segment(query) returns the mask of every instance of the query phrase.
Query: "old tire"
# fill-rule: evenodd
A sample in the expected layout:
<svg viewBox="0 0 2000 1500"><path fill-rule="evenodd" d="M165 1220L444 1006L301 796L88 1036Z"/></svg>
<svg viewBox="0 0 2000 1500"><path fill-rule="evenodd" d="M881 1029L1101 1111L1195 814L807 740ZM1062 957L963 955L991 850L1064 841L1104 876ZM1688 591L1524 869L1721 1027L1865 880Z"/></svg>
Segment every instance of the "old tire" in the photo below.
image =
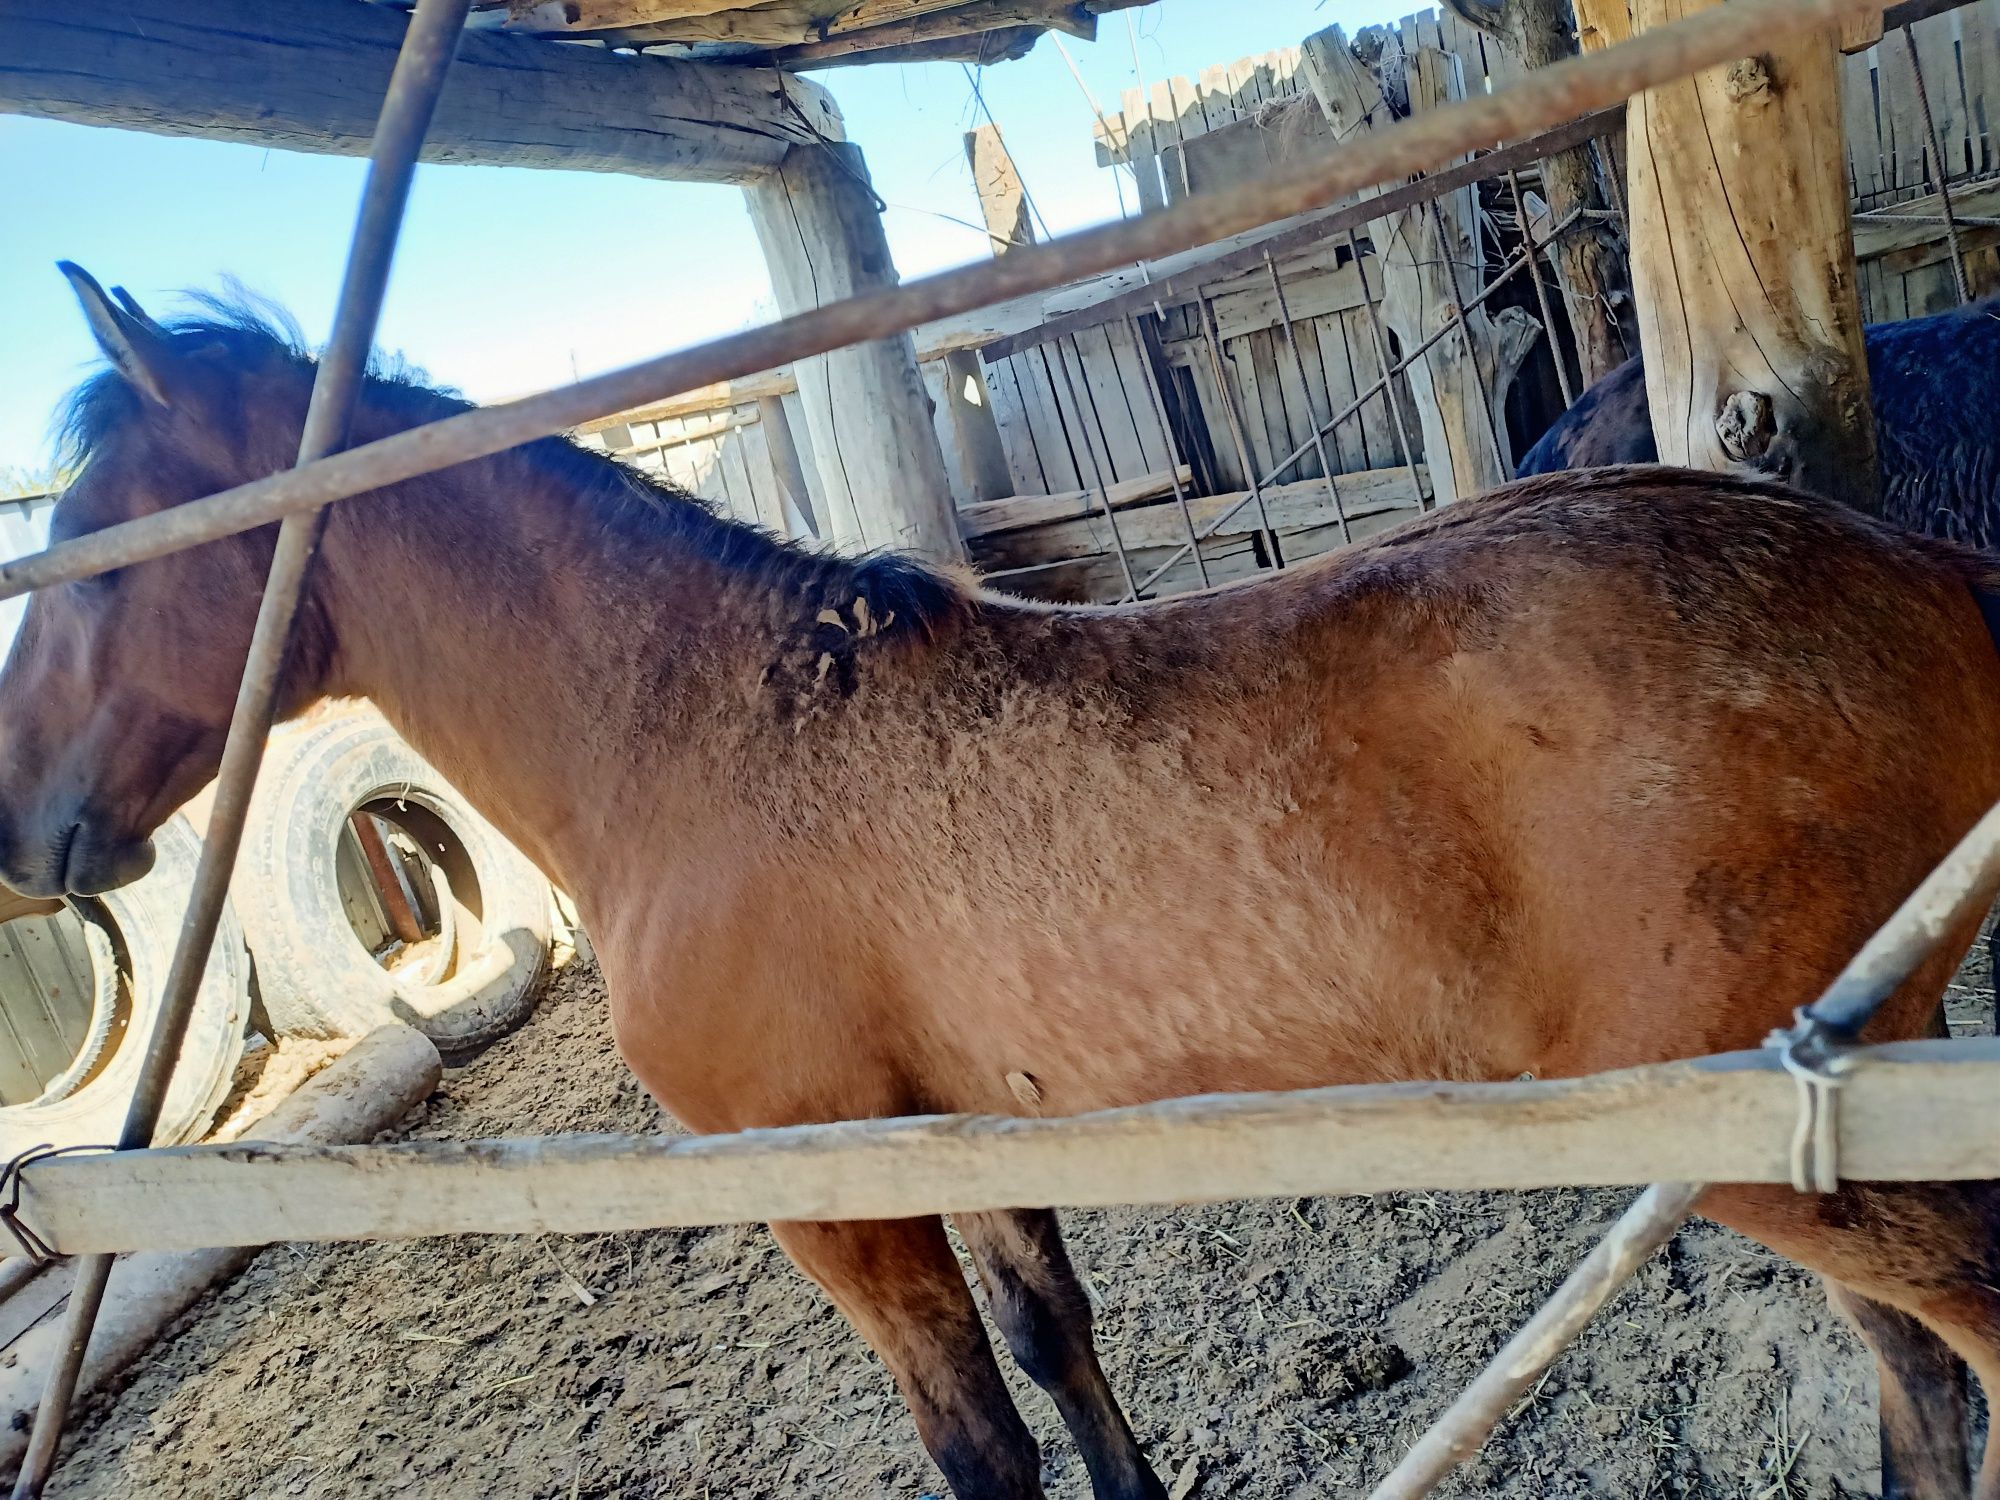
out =
<svg viewBox="0 0 2000 1500"><path fill-rule="evenodd" d="M274 737L261 772L234 886L268 1019L280 1034L356 1038L389 1021L424 1031L447 1057L462 1056L512 1029L531 1011L548 961L551 932L550 886L540 872L469 807L438 773L371 711L319 718ZM421 851L436 916L431 937L388 964L366 946L349 914L354 896L352 872L340 863L341 841L351 815L372 811Z"/></svg>
<svg viewBox="0 0 2000 1500"><path fill-rule="evenodd" d="M33 1100L0 1107L0 1160L37 1145L111 1145L120 1133L160 1007L168 967L179 935L201 842L184 818L175 816L157 833L154 869L131 886L71 905L90 957L93 994L90 1020L75 1062ZM229 1089L244 1046L249 1004L250 963L234 910L225 907L154 1139L154 1145L179 1144L201 1136Z"/></svg>

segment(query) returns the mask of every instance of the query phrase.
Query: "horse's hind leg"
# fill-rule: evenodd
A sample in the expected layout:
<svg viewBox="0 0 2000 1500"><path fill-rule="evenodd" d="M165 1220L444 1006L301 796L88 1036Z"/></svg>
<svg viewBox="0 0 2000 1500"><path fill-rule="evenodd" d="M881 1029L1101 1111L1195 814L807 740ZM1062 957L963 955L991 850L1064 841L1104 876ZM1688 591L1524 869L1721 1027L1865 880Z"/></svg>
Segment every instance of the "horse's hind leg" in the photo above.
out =
<svg viewBox="0 0 2000 1500"><path fill-rule="evenodd" d="M772 1230L794 1262L818 1283L891 1369L928 1450L959 1500L1042 1500L1039 1453L1006 1388L969 1289L938 1218L886 1221L776 1224Z"/></svg>
<svg viewBox="0 0 2000 1500"><path fill-rule="evenodd" d="M1883 1367L1885 1482L1893 1471L1912 1500L1952 1500L1966 1493L1962 1469L1951 1460L1953 1432L1964 1432L1956 1362L1942 1357L1934 1344L1911 1336L1907 1323L1883 1315L1892 1311L1924 1326L1980 1379L1990 1403L2000 1398L2000 1182L1851 1185L1826 1196L1796 1194L1787 1188L1736 1186L1715 1189L1702 1201L1701 1210L1840 1284L1852 1309L1861 1301L1884 1309L1856 1317ZM1991 1434L1973 1493L1980 1500L2000 1500L2000 1433Z"/></svg>
<svg viewBox="0 0 2000 1500"><path fill-rule="evenodd" d="M1103 1373L1094 1347L1090 1303L1068 1258L1052 1209L960 1215L955 1220L975 1259L996 1320L1020 1367L1054 1400L1083 1457L1097 1500L1165 1500L1164 1488L1147 1463Z"/></svg>
<svg viewBox="0 0 2000 1500"><path fill-rule="evenodd" d="M1934 1333L1914 1316L1828 1281L1829 1300L1850 1320L1875 1355L1880 1379L1880 1437L1882 1457L1882 1500L1956 1500L1969 1494L1969 1450L1967 1438L1966 1364Z"/></svg>

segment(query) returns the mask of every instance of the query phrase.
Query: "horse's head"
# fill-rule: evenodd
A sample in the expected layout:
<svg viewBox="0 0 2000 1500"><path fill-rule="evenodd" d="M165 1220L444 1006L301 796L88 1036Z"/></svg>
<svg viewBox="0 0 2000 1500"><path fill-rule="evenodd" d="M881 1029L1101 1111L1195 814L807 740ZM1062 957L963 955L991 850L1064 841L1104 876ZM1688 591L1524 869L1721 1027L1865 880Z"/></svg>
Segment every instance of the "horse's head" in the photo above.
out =
<svg viewBox="0 0 2000 1500"><path fill-rule="evenodd" d="M151 833L214 776L276 534L268 527L101 576L42 590L33 596L0 680L0 880L29 896L96 893L134 880L151 868ZM80 268L63 266L111 368L72 396L64 429L67 455L82 466L52 511L51 541L69 540L286 468L293 460L310 387L312 366L295 348L254 319L233 315L161 326L120 289L115 302ZM286 708L302 707L325 660L324 631L308 611L295 641Z"/></svg>

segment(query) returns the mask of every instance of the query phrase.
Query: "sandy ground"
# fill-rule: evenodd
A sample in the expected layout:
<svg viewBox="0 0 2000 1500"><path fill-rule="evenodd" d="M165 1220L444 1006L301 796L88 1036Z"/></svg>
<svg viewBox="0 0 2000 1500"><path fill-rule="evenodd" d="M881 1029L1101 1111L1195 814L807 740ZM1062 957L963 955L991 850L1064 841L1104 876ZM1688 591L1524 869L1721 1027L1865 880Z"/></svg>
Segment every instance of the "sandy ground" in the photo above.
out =
<svg viewBox="0 0 2000 1500"><path fill-rule="evenodd" d="M463 1238L398 1245L272 1248L139 1365L122 1395L91 1404L51 1495L81 1497L479 1496L512 1497L922 1496L942 1489L882 1368L759 1228L534 1239ZM1069 1215L1071 1245L1102 1301L1100 1336L1109 1376L1177 1498L1362 1494L1590 1244L1629 1197L1620 1191L1512 1195L1418 1194ZM1873 1367L1810 1277L1731 1233L1702 1223L1685 1230L1592 1327L1447 1495L1811 1497L1877 1493ZM529 1025L447 1079L410 1128L420 1138L663 1127L662 1116L615 1059L595 969L568 968ZM1081 1465L1047 1401L1016 1378L1022 1408L1043 1441L1051 1495L1086 1495ZM1979 948L1951 1005L1960 1029L1992 1030L1992 985Z"/></svg>

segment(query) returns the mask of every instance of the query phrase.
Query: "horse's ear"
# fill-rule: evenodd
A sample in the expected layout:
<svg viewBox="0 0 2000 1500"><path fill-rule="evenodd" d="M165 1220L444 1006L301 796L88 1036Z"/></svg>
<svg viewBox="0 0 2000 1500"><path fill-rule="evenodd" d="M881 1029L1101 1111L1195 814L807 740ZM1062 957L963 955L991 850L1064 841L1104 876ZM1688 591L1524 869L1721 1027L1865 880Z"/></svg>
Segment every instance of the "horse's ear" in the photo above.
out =
<svg viewBox="0 0 2000 1500"><path fill-rule="evenodd" d="M107 359L134 386L161 407L171 406L170 375L176 360L161 329L143 314L128 294L122 297L126 307L115 304L95 278L74 263L63 261L57 265L78 296L91 331Z"/></svg>

